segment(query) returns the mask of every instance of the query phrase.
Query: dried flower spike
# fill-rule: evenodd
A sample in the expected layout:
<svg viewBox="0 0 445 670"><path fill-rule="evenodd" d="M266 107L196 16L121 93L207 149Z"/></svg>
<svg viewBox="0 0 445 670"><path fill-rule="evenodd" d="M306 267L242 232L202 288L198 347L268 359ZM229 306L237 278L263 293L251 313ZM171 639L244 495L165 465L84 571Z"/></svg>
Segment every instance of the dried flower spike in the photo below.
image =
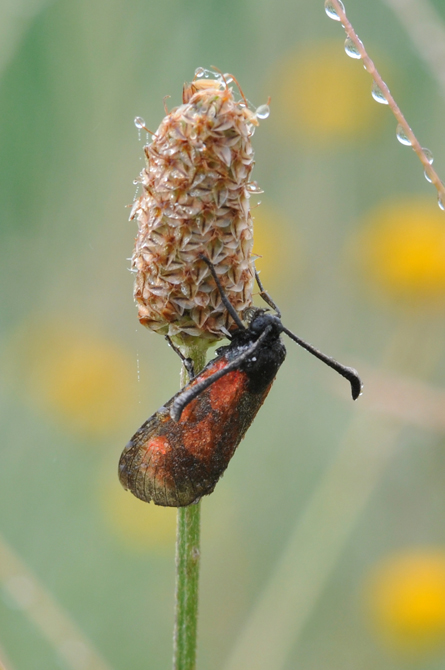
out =
<svg viewBox="0 0 445 670"><path fill-rule="evenodd" d="M144 191L134 203L130 219L137 218L139 227L132 259L132 267L136 274L134 293L140 322L151 330L174 337L185 343L199 336L209 343L222 338L235 326L222 303L221 298L205 262L199 258L204 253L212 262L229 299L240 316L251 306L254 272L252 251L253 229L249 202L250 192L261 192L255 182L249 180L254 163L251 136L259 118L265 118L264 105L254 112L250 109L241 91L241 101L236 101L228 83L234 77L212 73L212 79L202 78L209 72L199 68L192 83L184 86L183 104L167 113L155 134L151 143L144 147L147 163L138 180Z"/></svg>

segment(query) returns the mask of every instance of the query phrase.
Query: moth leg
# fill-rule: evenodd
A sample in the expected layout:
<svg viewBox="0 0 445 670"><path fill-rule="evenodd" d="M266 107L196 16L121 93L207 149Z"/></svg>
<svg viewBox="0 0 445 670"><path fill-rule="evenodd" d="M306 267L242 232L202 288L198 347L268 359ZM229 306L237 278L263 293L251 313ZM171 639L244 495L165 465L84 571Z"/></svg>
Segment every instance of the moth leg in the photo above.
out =
<svg viewBox="0 0 445 670"><path fill-rule="evenodd" d="M255 267L255 278L257 283L260 290L260 295L263 300L273 309L274 309L278 317L281 318L281 314L280 310L268 293L264 288L258 274L258 273Z"/></svg>
<svg viewBox="0 0 445 670"><path fill-rule="evenodd" d="M195 375L193 359L184 356L178 347L175 346L170 337L166 334L165 338L170 346L173 350L180 358L187 372L189 379L192 379Z"/></svg>

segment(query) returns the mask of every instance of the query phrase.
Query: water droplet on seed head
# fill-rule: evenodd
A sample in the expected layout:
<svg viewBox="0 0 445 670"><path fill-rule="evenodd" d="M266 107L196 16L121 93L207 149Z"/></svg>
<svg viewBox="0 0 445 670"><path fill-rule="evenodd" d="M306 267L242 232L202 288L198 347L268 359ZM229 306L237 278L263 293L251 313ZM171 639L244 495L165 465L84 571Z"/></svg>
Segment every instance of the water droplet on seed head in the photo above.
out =
<svg viewBox="0 0 445 670"><path fill-rule="evenodd" d="M269 117L270 113L270 108L268 104L264 104L259 106L256 110L255 115L258 119L265 119Z"/></svg>
<svg viewBox="0 0 445 670"><path fill-rule="evenodd" d="M145 121L142 117L138 116L137 115L134 119L134 123L137 129L139 129L139 130L145 127Z"/></svg>

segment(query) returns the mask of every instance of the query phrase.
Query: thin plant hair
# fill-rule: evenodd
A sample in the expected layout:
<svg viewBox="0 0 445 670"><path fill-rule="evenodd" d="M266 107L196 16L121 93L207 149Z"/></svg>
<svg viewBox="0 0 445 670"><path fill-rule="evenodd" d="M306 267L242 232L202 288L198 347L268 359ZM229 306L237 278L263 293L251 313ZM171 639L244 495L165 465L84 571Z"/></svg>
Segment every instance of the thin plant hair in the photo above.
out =
<svg viewBox="0 0 445 670"><path fill-rule="evenodd" d="M358 52L366 70L370 74L376 85L380 90L390 109L407 138L412 148L417 155L423 166L426 178L434 185L438 193L438 201L439 207L443 210L445 207L445 186L436 171L432 165L432 158L429 158L425 149L421 145L396 102L387 85L381 76L372 60L369 56L363 43L356 33L354 28L348 18L343 3L339 0L326 0L325 4L325 8L333 8L338 19L342 25L348 38L352 41ZM332 14L328 15L333 18Z"/></svg>

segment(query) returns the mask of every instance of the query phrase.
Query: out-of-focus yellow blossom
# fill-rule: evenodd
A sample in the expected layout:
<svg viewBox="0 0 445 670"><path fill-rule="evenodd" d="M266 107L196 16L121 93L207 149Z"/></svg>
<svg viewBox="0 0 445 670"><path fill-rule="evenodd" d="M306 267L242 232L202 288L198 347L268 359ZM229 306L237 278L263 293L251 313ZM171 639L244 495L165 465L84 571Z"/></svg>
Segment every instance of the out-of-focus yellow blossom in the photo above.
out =
<svg viewBox="0 0 445 670"><path fill-rule="evenodd" d="M359 62L354 61L346 56L339 41L308 42L302 51L295 53L287 53L278 64L274 65L271 87L274 114L270 117L287 136L309 137L310 141L318 140L324 144L330 140L334 141L352 139L372 132L378 119L382 117L382 111L371 96L372 81Z"/></svg>
<svg viewBox="0 0 445 670"><path fill-rule="evenodd" d="M15 386L37 407L61 421L71 430L95 437L108 435L127 422L133 411L136 395L135 361L118 345L109 339L96 337L74 325L70 328L69 324L60 325L59 321L50 320L44 324L34 323L24 324L14 335L6 353Z"/></svg>
<svg viewBox="0 0 445 670"><path fill-rule="evenodd" d="M136 550L145 550L159 552L174 550L176 527L176 509L172 508L155 506L153 503L149 504L140 501L129 492L124 490L119 483L116 475L113 471L112 476L104 480L102 488L102 504L105 514L107 524L118 537L122 540L126 547Z"/></svg>
<svg viewBox="0 0 445 670"><path fill-rule="evenodd" d="M445 552L425 549L393 555L376 566L368 582L367 595L369 609L377 629L387 642L400 650L415 651L425 651L445 642Z"/></svg>
<svg viewBox="0 0 445 670"><path fill-rule="evenodd" d="M401 298L412 300L430 301L445 298L445 216L431 198L411 197L403 200L380 205L369 214L364 227L355 238L352 249L357 264L362 270L367 280L384 294L396 299Z"/></svg>
<svg viewBox="0 0 445 670"><path fill-rule="evenodd" d="M301 269L302 261L299 247L296 243L296 235L290 236L291 225L287 220L286 215L270 203L264 203L252 210L254 223L254 244L253 253L261 256L256 262L256 266L265 289L269 291L279 286L280 282L292 273L295 277L295 268ZM282 245L282 239L288 240L288 244Z"/></svg>

